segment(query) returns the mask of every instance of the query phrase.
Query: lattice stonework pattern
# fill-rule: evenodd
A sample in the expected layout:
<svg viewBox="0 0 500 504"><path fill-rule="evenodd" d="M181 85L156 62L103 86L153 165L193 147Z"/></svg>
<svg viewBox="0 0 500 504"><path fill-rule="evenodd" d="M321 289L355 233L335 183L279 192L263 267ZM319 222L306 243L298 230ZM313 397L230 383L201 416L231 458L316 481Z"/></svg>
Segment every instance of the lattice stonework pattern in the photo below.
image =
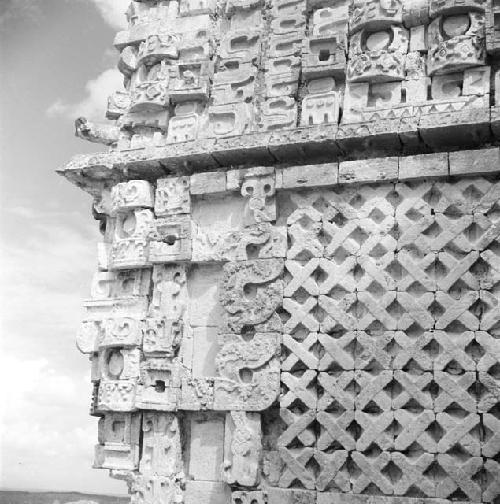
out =
<svg viewBox="0 0 500 504"><path fill-rule="evenodd" d="M476 502L493 499L489 489L498 486L498 434L500 377L499 344L500 314L498 301L500 241L499 184L483 177L450 182L387 183L294 193L290 196L294 209L287 218L289 242L283 305L286 318L283 335L281 416L287 427L277 442L285 468L279 480L279 486L364 494L446 498Z"/></svg>

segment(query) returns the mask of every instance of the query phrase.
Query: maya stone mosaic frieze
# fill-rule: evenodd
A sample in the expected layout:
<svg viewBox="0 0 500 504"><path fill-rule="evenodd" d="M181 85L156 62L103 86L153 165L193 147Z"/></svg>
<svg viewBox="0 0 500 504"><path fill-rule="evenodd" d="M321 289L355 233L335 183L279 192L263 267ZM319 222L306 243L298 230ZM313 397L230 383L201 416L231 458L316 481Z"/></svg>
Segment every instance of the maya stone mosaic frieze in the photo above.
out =
<svg viewBox="0 0 500 504"><path fill-rule="evenodd" d="M91 414L99 419L94 466L127 483L133 504L433 504L460 502L500 504L500 4L495 0L133 0L126 14L129 27L114 38L125 85L108 99L105 124L76 118L76 136L105 145L108 150L74 157L59 173L91 195L102 238L97 248L97 267L77 339L78 348L91 359Z"/></svg>
<svg viewBox="0 0 500 504"><path fill-rule="evenodd" d="M500 307L497 293L500 283L500 183L494 178L477 177L451 181L400 182L275 191L275 170L259 168L237 172L235 191L197 197L190 194L190 176L159 179L156 184L135 180L114 185L99 202L104 233L100 249L101 272L96 273L78 341L79 349L91 356L94 390L92 414L100 417L95 464L128 481L135 502L288 502L327 502L342 495L419 497L495 503L499 493L500 413Z"/></svg>

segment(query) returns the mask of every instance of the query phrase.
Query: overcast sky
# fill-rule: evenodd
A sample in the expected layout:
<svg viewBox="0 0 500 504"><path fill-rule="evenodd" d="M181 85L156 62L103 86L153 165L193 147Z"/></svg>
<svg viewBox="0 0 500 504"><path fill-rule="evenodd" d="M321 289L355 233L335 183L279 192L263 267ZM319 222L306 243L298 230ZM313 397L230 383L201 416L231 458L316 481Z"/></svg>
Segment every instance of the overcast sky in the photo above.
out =
<svg viewBox="0 0 500 504"><path fill-rule="evenodd" d="M126 493L124 483L110 479L105 470L92 470L93 446L97 441L97 420L87 415L90 402L89 364L86 357L77 351L74 341L81 314L81 302L88 295L91 277L96 267L97 226L90 213L90 197L55 173L55 169L66 163L74 154L95 151L101 148L74 138L73 120L80 115L103 120L107 95L121 85L121 77L115 69L117 54L112 46L114 34L123 24L128 0L0 0L0 164L1 238L0 242L1 324L0 381L2 404L0 488L7 489L74 490L87 492Z"/></svg>

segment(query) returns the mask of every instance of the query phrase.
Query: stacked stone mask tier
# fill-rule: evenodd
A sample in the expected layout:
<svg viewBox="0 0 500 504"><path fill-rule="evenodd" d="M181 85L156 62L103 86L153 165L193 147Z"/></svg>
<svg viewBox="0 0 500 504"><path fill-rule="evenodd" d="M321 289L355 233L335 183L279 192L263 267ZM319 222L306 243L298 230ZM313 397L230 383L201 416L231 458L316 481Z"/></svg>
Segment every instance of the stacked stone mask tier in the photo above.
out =
<svg viewBox="0 0 500 504"><path fill-rule="evenodd" d="M384 118L405 118L463 109L484 109L489 107L491 83L489 76L491 63L486 54L496 55L495 7L484 1L433 1L416 0L404 3L397 0L349 1L304 0L263 2L198 3L188 1L134 4L129 13L130 27L116 36L115 45L121 52L118 68L124 73L127 91L118 91L109 98L107 117L117 121L118 128L106 132L98 128L86 138L113 144L119 151L148 146L167 146L196 140L233 138L259 132L287 131L300 127L371 122Z"/></svg>

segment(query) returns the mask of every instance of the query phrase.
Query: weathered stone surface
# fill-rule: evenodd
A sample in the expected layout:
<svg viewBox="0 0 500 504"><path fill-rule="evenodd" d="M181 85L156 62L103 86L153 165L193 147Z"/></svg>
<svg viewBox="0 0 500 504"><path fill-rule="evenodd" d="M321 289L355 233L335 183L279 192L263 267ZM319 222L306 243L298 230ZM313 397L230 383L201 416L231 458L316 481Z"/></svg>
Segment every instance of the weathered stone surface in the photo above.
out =
<svg viewBox="0 0 500 504"><path fill-rule="evenodd" d="M235 411L226 415L225 437L224 460L224 478L227 483L241 485L247 487L253 487L259 483L259 467L262 449L261 444L261 418L259 413L249 413L241 411Z"/></svg>
<svg viewBox="0 0 500 504"><path fill-rule="evenodd" d="M191 416L189 426L189 436L190 441L189 452L189 463L188 474L192 479L200 481L223 481L224 439L224 417L210 413L196 413Z"/></svg>
<svg viewBox="0 0 500 504"><path fill-rule="evenodd" d="M269 319L282 302L283 290L283 284L279 278L283 270L283 261L278 259L265 259L230 263L225 266L220 288L220 302L226 311L229 326L235 330L239 330L245 325L254 325L262 323Z"/></svg>
<svg viewBox="0 0 500 504"><path fill-rule="evenodd" d="M399 161L399 180L404 180L431 177L440 177L447 176L449 171L448 164L448 156L447 152L442 154L428 154L413 156L401 157Z"/></svg>
<svg viewBox="0 0 500 504"><path fill-rule="evenodd" d="M377 160L370 160L348 161L341 162L339 166L339 183L352 182L369 182L386 180L387 181L396 180L398 177L398 159L393 157Z"/></svg>
<svg viewBox="0 0 500 504"><path fill-rule="evenodd" d="M477 151L471 151L453 152L449 154L450 158L450 175L487 174L497 171L500 161L499 157L500 155L498 148L494 148L492 149L482 149L480 155L478 155Z"/></svg>

